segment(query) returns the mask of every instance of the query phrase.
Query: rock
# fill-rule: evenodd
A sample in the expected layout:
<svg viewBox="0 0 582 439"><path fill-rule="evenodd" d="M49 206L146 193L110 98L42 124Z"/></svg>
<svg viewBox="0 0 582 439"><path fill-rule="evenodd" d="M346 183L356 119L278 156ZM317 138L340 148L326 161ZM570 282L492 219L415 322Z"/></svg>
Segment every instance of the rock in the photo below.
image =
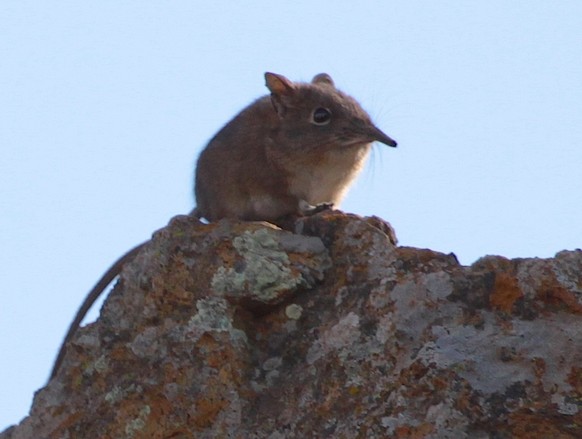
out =
<svg viewBox="0 0 582 439"><path fill-rule="evenodd" d="M487 256L469 267L461 266L454 255L398 246L391 226L377 218L362 218L337 212L325 212L295 221L292 233L269 224L225 221L205 225L190 217L176 217L123 271L121 278L104 305L99 320L79 330L56 377L35 395L31 414L18 425L0 433L0 439L45 438L386 438L578 438L582 433L582 251L563 251L550 259L515 259Z"/></svg>

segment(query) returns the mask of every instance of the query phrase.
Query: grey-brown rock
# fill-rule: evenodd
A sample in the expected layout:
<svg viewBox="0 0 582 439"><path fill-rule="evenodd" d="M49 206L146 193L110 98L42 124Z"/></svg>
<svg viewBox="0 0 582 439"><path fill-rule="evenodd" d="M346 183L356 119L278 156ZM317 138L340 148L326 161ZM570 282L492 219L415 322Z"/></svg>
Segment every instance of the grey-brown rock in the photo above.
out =
<svg viewBox="0 0 582 439"><path fill-rule="evenodd" d="M363 218L334 211L296 220L290 233L270 224L223 221L206 225L191 217L176 217L124 270L120 280L105 303L98 320L77 332L58 375L36 394L31 412L20 424L0 434L0 439L61 438L574 438L582 438L582 250L563 251L550 259L507 259L495 256L482 258L470 267L461 266L454 256L421 249L398 247L391 227L377 218Z"/></svg>

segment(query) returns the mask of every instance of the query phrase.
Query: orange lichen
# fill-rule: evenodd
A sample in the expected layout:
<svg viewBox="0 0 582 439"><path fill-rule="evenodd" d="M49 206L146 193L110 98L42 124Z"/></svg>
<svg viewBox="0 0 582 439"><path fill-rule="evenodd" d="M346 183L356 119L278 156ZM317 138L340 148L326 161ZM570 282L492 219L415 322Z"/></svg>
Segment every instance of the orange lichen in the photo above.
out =
<svg viewBox="0 0 582 439"><path fill-rule="evenodd" d="M573 387L575 391L578 395L578 397L582 397L582 367L572 367L567 377L567 382Z"/></svg>
<svg viewBox="0 0 582 439"><path fill-rule="evenodd" d="M545 278L538 293L538 298L550 306L564 308L569 311L576 314L582 314L582 305L574 294L566 289L554 279Z"/></svg>
<svg viewBox="0 0 582 439"><path fill-rule="evenodd" d="M516 302L523 297L523 293L519 287L517 280L515 277L505 272L498 272L495 277L495 282L493 291L490 297L490 303L493 308L507 313L511 313Z"/></svg>
<svg viewBox="0 0 582 439"><path fill-rule="evenodd" d="M434 426L428 423L424 422L417 426L412 426L406 425L397 427L394 432L394 437L398 439L424 439L429 435L434 432Z"/></svg>
<svg viewBox="0 0 582 439"><path fill-rule="evenodd" d="M518 439L546 438L557 439L573 439L580 438L582 434L582 428L574 423L571 423L569 417L558 413L548 409L535 412L523 409L509 415L509 429L513 438Z"/></svg>

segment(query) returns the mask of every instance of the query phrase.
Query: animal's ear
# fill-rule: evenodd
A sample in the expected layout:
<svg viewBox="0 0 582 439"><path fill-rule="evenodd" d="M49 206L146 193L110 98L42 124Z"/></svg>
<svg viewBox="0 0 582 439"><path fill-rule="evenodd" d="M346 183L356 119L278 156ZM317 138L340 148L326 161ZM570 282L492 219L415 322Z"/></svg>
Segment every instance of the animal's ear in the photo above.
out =
<svg viewBox="0 0 582 439"><path fill-rule="evenodd" d="M293 82L281 75L268 72L265 74L266 86L271 92L271 100L274 107L279 116L282 117L285 115L287 105L286 104L291 96L295 93L296 87Z"/></svg>
<svg viewBox="0 0 582 439"><path fill-rule="evenodd" d="M334 87L335 87L334 81L332 80L331 76L326 73L319 73L321 74L317 74L312 80L313 85L314 84L327 85Z"/></svg>
<svg viewBox="0 0 582 439"><path fill-rule="evenodd" d="M289 95L293 93L295 89L295 85L288 79L285 76L273 73L267 72L265 74L266 84L267 88L271 91L272 94L279 95Z"/></svg>

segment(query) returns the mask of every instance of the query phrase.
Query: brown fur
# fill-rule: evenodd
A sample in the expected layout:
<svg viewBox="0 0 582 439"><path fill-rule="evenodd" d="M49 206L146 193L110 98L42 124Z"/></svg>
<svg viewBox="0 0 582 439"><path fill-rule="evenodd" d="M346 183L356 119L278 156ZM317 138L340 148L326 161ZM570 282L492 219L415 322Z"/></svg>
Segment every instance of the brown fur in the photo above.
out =
<svg viewBox="0 0 582 439"><path fill-rule="evenodd" d="M354 99L336 89L330 77L325 74L318 74L311 83L293 83L283 76L267 73L265 78L272 95L260 98L245 109L224 127L209 143L199 158L196 171L196 195L198 212L210 221L225 217L249 220L273 220L286 215L303 213L302 201L312 206L324 203L339 204L350 184L362 168L374 140L393 146L397 144L373 125L368 115ZM316 125L310 120L316 108L325 108L331 112L331 121L325 125Z"/></svg>

